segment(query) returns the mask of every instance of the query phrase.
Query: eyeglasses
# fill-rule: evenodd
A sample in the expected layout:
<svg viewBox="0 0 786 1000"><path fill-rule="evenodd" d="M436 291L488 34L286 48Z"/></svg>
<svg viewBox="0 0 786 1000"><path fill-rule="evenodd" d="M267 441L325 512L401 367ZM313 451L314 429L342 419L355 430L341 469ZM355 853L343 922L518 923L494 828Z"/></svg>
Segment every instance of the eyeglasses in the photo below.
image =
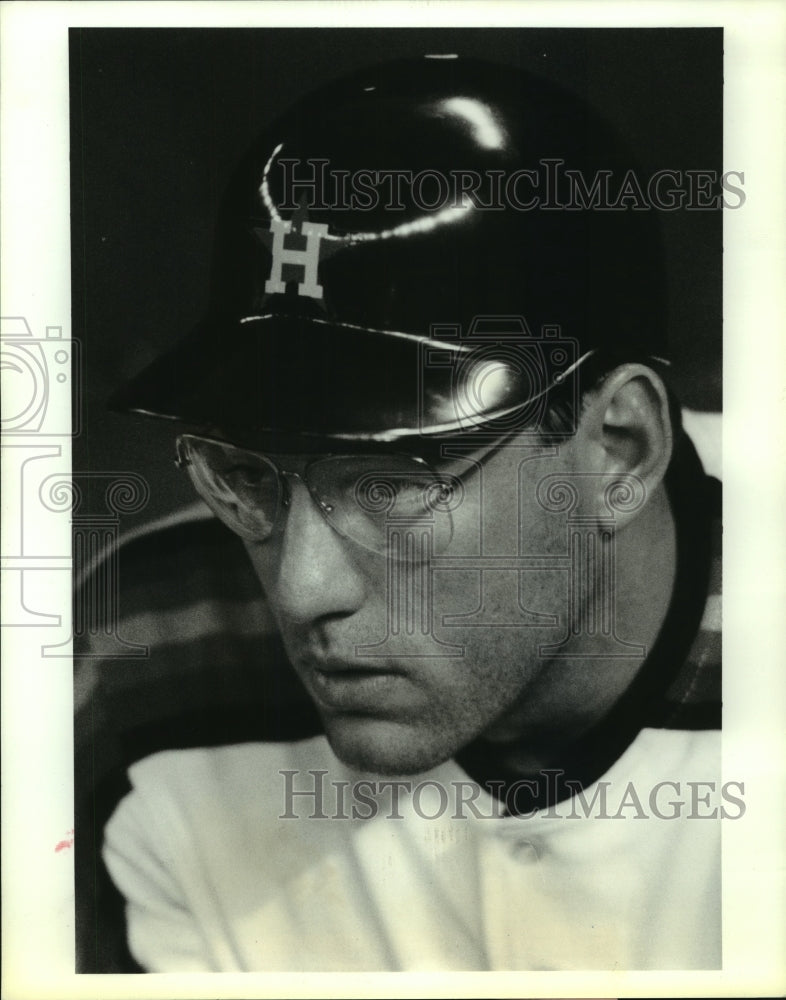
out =
<svg viewBox="0 0 786 1000"><path fill-rule="evenodd" d="M427 558L427 552L438 554L448 547L453 535L452 513L464 500L464 487L457 475L436 471L421 457L398 453L325 455L306 462L299 471L286 471L274 457L239 448L229 443L192 435L181 435L176 442L178 467L186 469L196 490L212 510L233 531L248 541L265 542L283 527L285 510L291 503L290 479L298 479L305 485L315 505L330 526L341 535L374 552L391 554L396 558ZM416 540L411 537L418 528L427 533L429 541Z"/></svg>

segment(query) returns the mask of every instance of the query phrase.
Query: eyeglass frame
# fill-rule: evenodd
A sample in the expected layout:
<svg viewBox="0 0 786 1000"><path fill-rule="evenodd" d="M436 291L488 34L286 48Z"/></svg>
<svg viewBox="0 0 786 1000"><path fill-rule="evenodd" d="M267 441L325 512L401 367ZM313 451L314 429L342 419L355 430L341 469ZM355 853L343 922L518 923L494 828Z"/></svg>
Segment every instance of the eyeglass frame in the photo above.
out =
<svg viewBox="0 0 786 1000"><path fill-rule="evenodd" d="M277 460L279 454L259 451L235 443L224 438L186 432L178 436L175 443L176 451L175 466L179 469L186 469L193 463L183 453L184 441L188 439L247 453L268 463L276 475L279 483L280 495L270 534L263 538L247 538L262 544L284 530L285 519L280 516L282 508L290 508L293 495L286 479L297 479L304 485L316 507L330 528L340 536L362 546L363 544L341 529L329 518L334 508L321 499L307 478L308 468L327 459L379 456L395 456L416 462L439 480L440 474L431 462L416 453L390 448L378 448L367 452L360 448L335 452L322 452L305 463L301 473L284 469ZM480 455L466 456L472 467L460 476L449 474L463 483L466 478L472 477L513 437L525 428L515 428L503 432ZM450 444L466 443L470 435L465 435L451 439ZM198 495L207 501L190 474L191 481ZM244 537L239 531L227 525L239 537ZM359 446L366 442L352 442ZM217 517L225 523L218 513L214 511ZM442 438L441 445L447 444Z"/></svg>

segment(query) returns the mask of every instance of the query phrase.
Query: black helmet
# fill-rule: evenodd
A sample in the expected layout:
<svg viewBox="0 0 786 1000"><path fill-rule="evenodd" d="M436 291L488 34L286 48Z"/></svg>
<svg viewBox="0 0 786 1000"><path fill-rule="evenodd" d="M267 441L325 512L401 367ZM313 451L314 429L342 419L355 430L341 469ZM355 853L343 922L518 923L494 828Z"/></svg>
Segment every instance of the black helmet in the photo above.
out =
<svg viewBox="0 0 786 1000"><path fill-rule="evenodd" d="M535 414L546 390L567 378L586 356L599 348L625 358L664 354L663 280L654 212L622 205L612 208L595 196L610 177L617 185L635 166L618 137L581 99L521 70L455 57L426 57L369 68L318 91L279 120L250 151L229 185L216 233L211 304L203 322L187 338L116 393L112 407L173 419L253 445L271 436L386 441L413 434L452 433Z"/></svg>

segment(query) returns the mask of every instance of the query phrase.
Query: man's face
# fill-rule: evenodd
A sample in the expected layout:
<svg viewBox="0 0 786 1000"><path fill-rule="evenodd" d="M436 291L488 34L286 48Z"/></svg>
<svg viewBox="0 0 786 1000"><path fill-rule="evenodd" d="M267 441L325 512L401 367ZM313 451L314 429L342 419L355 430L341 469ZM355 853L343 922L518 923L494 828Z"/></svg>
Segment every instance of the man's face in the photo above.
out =
<svg viewBox="0 0 786 1000"><path fill-rule="evenodd" d="M528 694L540 672L550 668L538 653L539 645L559 642L564 633L568 582L564 568L518 570L512 557L565 555L565 516L544 510L534 494L537 483L546 475L569 470L574 463L571 444L548 450L524 435L494 453L480 466L465 456L452 459L451 471L464 473L465 496L452 515L452 536L448 547L433 559L407 561L370 550L339 534L326 522L301 480L288 478L292 498L281 530L267 541L246 543L281 632L291 662L319 709L332 747L342 760L359 768L382 773L416 773L440 763L514 714L538 729L538 714L528 710ZM303 467L303 458L280 459L281 466L291 472Z"/></svg>

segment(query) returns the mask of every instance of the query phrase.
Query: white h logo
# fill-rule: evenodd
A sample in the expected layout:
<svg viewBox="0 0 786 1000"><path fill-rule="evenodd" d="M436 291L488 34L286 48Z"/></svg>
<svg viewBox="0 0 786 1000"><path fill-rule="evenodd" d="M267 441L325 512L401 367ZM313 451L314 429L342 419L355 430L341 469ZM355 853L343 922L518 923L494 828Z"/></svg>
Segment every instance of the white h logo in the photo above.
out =
<svg viewBox="0 0 786 1000"><path fill-rule="evenodd" d="M265 284L265 292L271 294L285 293L285 285L282 279L282 268L285 263L298 265L304 269L303 279L298 284L298 294L319 299L323 298L323 288L317 282L320 240L327 234L328 225L304 221L299 225L299 231L306 239L306 246L304 250L285 249L283 240L292 230L292 222L276 218L271 221L271 231L273 235L271 275Z"/></svg>

